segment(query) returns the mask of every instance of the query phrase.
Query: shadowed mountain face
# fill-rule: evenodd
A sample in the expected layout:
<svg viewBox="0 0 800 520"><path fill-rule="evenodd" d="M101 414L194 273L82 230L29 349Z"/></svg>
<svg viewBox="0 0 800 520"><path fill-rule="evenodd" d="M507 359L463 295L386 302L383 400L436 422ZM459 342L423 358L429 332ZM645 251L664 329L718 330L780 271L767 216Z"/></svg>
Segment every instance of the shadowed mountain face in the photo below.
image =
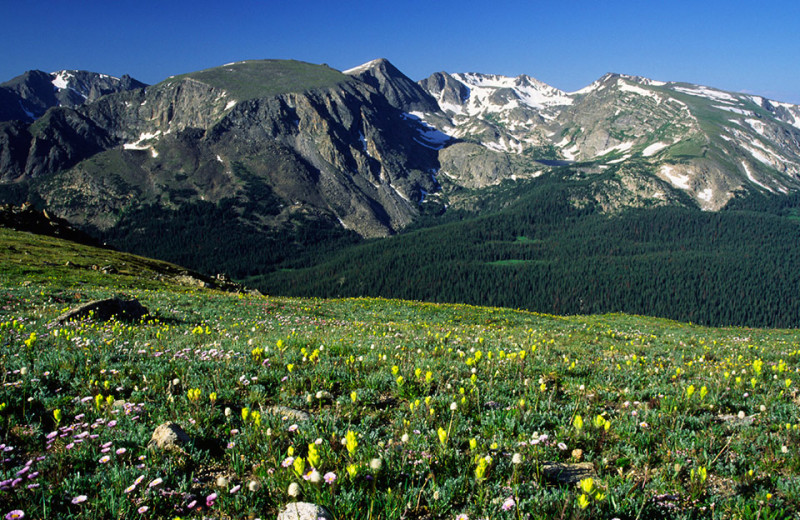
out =
<svg viewBox="0 0 800 520"><path fill-rule="evenodd" d="M256 247L246 238L236 238L243 243L225 244L225 238L267 236L280 243L314 244L322 235L352 232L363 237L383 237L405 228L420 216L455 210L477 212L512 204L519 198L513 183L547 178L550 183L562 182L570 204L614 214L626 208L675 205L706 210L721 209L731 200L747 193L791 193L800 189L800 107L706 87L609 74L579 92L565 93L524 74L516 78L476 73L437 73L417 84L383 58L341 73L326 66L293 61L265 60L240 62L169 78L154 86L85 71L29 72L0 86L0 202L30 201L77 225L123 241L133 236L174 236L178 228L202 237L223 220L231 231L220 237L220 255L235 255L238 248ZM211 209L216 218L200 222ZM571 191L575 181L583 183L580 191Z"/></svg>
<svg viewBox="0 0 800 520"><path fill-rule="evenodd" d="M47 73L37 70L32 70L0 85L0 121L18 120L31 122L42 116L50 107L75 107L90 103L105 95L135 89L144 88L148 86L126 75L119 78L87 71L73 70L65 70L51 73Z"/></svg>

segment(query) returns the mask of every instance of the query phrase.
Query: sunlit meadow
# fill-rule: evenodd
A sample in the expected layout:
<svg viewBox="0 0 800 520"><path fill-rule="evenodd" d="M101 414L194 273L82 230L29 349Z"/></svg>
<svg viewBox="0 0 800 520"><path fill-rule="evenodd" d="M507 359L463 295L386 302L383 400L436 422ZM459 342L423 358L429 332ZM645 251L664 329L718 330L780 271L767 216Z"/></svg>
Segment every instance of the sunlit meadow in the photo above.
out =
<svg viewBox="0 0 800 520"><path fill-rule="evenodd" d="M0 282L0 343L3 380L0 389L0 513L6 518L272 518L289 503L300 500L326 506L337 519L739 518L760 519L795 518L800 508L798 332L733 328L711 329L664 320L620 315L558 317L513 310L368 299L304 300L190 289L124 274L105 275L55 264L31 266L32 259L5 253ZM139 299L152 313L149 319L133 323L82 320L56 326L54 318L77 303L121 293ZM155 427L170 420L180 424L192 441L169 452L147 447ZM591 473L578 482L563 483L544 469L554 462L583 464Z"/></svg>

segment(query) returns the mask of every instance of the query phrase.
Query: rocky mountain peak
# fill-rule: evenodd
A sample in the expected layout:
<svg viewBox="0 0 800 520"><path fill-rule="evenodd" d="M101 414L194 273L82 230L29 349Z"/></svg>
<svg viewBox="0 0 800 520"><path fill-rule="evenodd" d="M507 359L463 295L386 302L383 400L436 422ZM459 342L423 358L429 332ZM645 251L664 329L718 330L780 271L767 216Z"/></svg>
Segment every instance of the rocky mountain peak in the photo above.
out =
<svg viewBox="0 0 800 520"><path fill-rule="evenodd" d="M104 74L80 70L63 70L49 73L38 70L31 70L0 85L0 121L17 120L31 122L41 117L50 108L60 106L74 108L95 101L104 95L146 87L147 85L126 75L121 78L117 78Z"/></svg>
<svg viewBox="0 0 800 520"><path fill-rule="evenodd" d="M371 86L384 95L391 105L405 112L438 112L439 107L433 97L419 85L405 75L388 60L383 57L366 63L360 66L344 71L344 73L355 78Z"/></svg>

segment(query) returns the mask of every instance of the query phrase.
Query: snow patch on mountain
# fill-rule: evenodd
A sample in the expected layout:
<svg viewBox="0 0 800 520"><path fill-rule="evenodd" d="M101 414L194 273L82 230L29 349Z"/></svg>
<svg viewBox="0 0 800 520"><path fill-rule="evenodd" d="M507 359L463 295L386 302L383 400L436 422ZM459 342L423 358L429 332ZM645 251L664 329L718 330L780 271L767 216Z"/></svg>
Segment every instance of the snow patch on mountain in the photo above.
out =
<svg viewBox="0 0 800 520"><path fill-rule="evenodd" d="M629 150L633 147L634 143L632 142L624 142L606 149L596 153L596 157L604 156L615 151L624 152Z"/></svg>
<svg viewBox="0 0 800 520"><path fill-rule="evenodd" d="M728 103L738 102L737 98L726 92L702 86L684 87L675 86L671 88L676 91L695 96L702 97L720 102L730 102Z"/></svg>
<svg viewBox="0 0 800 520"><path fill-rule="evenodd" d="M670 183L679 188L685 190L689 189L690 176L686 175L681 175L676 172L674 165L663 164L660 169L659 172L661 176L666 178Z"/></svg>
<svg viewBox="0 0 800 520"><path fill-rule="evenodd" d="M768 191L773 192L773 190L768 186L758 181L753 175L753 174L745 160L741 160L741 164L749 180L755 184L763 188Z"/></svg>
<svg viewBox="0 0 800 520"><path fill-rule="evenodd" d="M713 107L719 109L742 115L750 115L753 114L749 111L729 106L717 105L713 105Z"/></svg>
<svg viewBox="0 0 800 520"><path fill-rule="evenodd" d="M451 136L434 127L434 126L425 121L423 112L413 112L403 114L404 118L412 120L418 123L419 139L415 138L415 141L426 147L437 150L442 149L448 142L452 140Z"/></svg>
<svg viewBox="0 0 800 520"><path fill-rule="evenodd" d="M359 74L359 73L367 71L375 65L382 61L379 57L378 59L372 60L368 62L353 68L343 71L344 74L351 75Z"/></svg>
<svg viewBox="0 0 800 520"><path fill-rule="evenodd" d="M123 144L123 149L130 150L144 150L151 149L152 145L149 141L155 140L159 138L162 133L161 130L157 130L157 131L153 133L145 132L141 133L138 140L131 142Z"/></svg>
<svg viewBox="0 0 800 520"><path fill-rule="evenodd" d="M70 71L62 71L55 72L51 73L56 76L53 78L52 83L56 89L61 90L69 88L69 79L75 76L69 72Z"/></svg>
<svg viewBox="0 0 800 520"><path fill-rule="evenodd" d="M638 86L629 84L621 79L617 83L619 90L625 92L629 92L637 94L642 96L649 97L656 100L659 104L662 100L661 96L650 90L642 88Z"/></svg>
<svg viewBox="0 0 800 520"><path fill-rule="evenodd" d="M655 154L665 148L669 146L669 144L661 142L656 142L646 147L642 152L642 156L649 157Z"/></svg>
<svg viewBox="0 0 800 520"><path fill-rule="evenodd" d="M760 135L765 136L766 132L766 125L762 121L755 119L745 119L745 122L755 131Z"/></svg>

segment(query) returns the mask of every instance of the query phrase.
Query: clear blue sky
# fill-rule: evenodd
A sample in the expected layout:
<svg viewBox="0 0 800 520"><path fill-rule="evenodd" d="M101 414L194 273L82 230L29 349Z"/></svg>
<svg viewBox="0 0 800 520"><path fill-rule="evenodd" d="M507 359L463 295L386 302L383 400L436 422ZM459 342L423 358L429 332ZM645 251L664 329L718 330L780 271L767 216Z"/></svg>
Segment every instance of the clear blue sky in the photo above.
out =
<svg viewBox="0 0 800 520"><path fill-rule="evenodd" d="M416 81L438 71L495 73L514 76L525 73L567 92L582 88L607 72L619 72L664 80L691 82L734 91L752 92L777 100L800 103L800 0L766 0L762 2L735 0L598 0L500 1L490 2L438 0L383 1L321 0L176 1L78 0L0 0L0 82L30 70L85 69L119 76L126 73L146 83L156 83L171 75L207 68L242 59L291 58L346 69L378 57L385 57Z"/></svg>

